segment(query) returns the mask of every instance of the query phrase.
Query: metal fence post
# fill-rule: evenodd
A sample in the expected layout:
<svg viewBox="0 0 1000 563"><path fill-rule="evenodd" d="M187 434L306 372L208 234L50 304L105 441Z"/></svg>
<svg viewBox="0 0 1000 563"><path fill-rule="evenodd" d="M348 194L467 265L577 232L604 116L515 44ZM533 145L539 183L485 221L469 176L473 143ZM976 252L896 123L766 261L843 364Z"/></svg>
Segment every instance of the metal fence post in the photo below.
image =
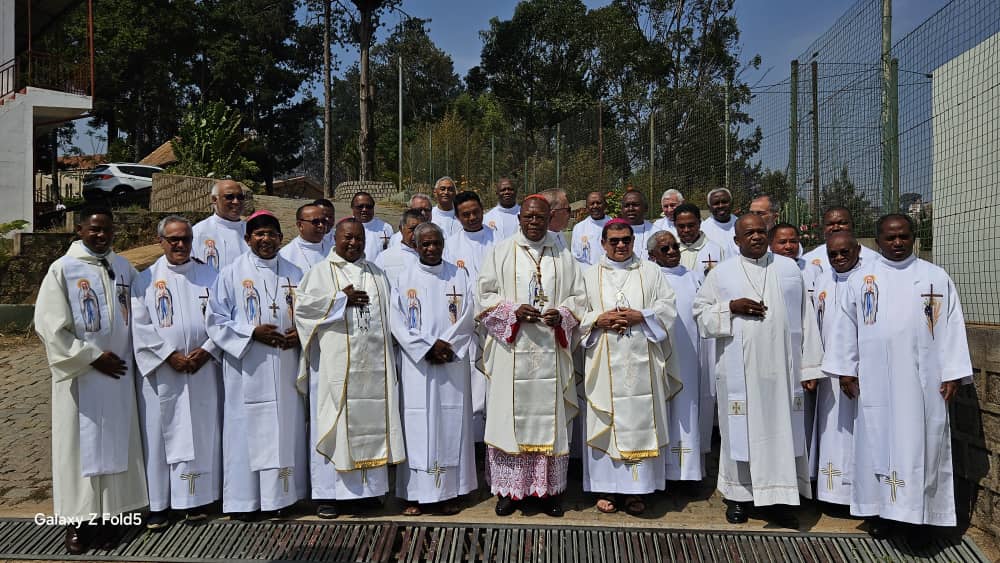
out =
<svg viewBox="0 0 1000 563"><path fill-rule="evenodd" d="M798 89L799 63L794 59L791 63L791 73L790 77L791 87L789 130L789 154L787 167L788 171L788 183L791 188L792 219L797 226L801 224L801 220L799 207L797 171L798 145L799 132L798 127Z"/></svg>
<svg viewBox="0 0 1000 563"><path fill-rule="evenodd" d="M558 190L560 186L560 152L561 130L561 124L557 123L556 129L555 164L555 186Z"/></svg>
<svg viewBox="0 0 1000 563"><path fill-rule="evenodd" d="M650 202L654 201L655 152L655 138L654 134L655 120L655 112L650 112L649 128L650 156L649 163L649 196L647 201Z"/></svg>
<svg viewBox="0 0 1000 563"><path fill-rule="evenodd" d="M811 64L811 82L812 86L811 90L812 106L812 152L813 168L812 181L813 185L812 204L813 218L817 220L820 212L820 168L818 104L818 63L814 60Z"/></svg>

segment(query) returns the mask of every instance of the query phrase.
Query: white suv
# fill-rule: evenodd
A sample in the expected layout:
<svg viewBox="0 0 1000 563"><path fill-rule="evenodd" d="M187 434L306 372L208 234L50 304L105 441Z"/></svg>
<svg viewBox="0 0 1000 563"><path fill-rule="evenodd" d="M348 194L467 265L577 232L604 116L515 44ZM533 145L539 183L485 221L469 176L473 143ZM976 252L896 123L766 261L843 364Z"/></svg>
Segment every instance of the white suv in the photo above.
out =
<svg viewBox="0 0 1000 563"><path fill-rule="evenodd" d="M112 196L124 198L132 195L136 192L149 189L152 185L152 174L165 171L161 168L152 166L129 163L113 163L99 165L83 177L83 195L85 199L100 199Z"/></svg>

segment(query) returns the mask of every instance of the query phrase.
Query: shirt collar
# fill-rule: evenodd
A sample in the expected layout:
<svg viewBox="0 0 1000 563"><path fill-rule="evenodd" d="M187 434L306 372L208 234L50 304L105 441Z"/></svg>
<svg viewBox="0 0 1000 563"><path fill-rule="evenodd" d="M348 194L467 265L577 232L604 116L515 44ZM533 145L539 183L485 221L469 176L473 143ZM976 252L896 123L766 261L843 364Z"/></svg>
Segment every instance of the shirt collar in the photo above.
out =
<svg viewBox="0 0 1000 563"><path fill-rule="evenodd" d="M900 270L905 269L915 262L917 259L916 253L913 253L907 258L901 261L893 261L888 259L881 255L879 255L881 261L885 264L895 269L899 269Z"/></svg>

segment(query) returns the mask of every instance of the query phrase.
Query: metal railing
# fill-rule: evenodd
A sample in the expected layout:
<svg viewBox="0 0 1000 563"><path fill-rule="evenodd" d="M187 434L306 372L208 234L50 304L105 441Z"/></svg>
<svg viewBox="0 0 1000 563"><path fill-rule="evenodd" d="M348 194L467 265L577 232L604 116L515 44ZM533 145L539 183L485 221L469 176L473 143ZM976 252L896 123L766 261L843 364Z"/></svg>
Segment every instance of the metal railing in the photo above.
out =
<svg viewBox="0 0 1000 563"><path fill-rule="evenodd" d="M71 61L44 52L28 51L0 65L0 98L29 86L81 95L90 95L90 82L89 67L87 63Z"/></svg>

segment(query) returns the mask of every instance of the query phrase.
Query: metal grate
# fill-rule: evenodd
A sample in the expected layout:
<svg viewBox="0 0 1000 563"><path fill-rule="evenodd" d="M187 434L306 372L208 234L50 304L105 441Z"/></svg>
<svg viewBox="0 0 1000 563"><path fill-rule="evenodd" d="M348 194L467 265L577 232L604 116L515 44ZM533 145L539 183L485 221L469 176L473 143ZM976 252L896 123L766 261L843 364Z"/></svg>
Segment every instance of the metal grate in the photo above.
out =
<svg viewBox="0 0 1000 563"><path fill-rule="evenodd" d="M271 522L245 523L216 520L194 528L179 524L162 533L148 532L141 528L129 528L116 550L93 550L78 558L66 555L62 545L63 531L60 527L38 526L28 519L0 519L0 559L40 559L106 561L205 562L245 560L351 562L404 562L591 563L676 561L681 562L866 562L903 561L919 557L923 561L960 562L988 562L970 539L955 541L940 540L925 551L914 551L902 542L873 540L867 536L802 533L746 533L650 529L544 526L404 525L392 522L362 524L306 522Z"/></svg>

